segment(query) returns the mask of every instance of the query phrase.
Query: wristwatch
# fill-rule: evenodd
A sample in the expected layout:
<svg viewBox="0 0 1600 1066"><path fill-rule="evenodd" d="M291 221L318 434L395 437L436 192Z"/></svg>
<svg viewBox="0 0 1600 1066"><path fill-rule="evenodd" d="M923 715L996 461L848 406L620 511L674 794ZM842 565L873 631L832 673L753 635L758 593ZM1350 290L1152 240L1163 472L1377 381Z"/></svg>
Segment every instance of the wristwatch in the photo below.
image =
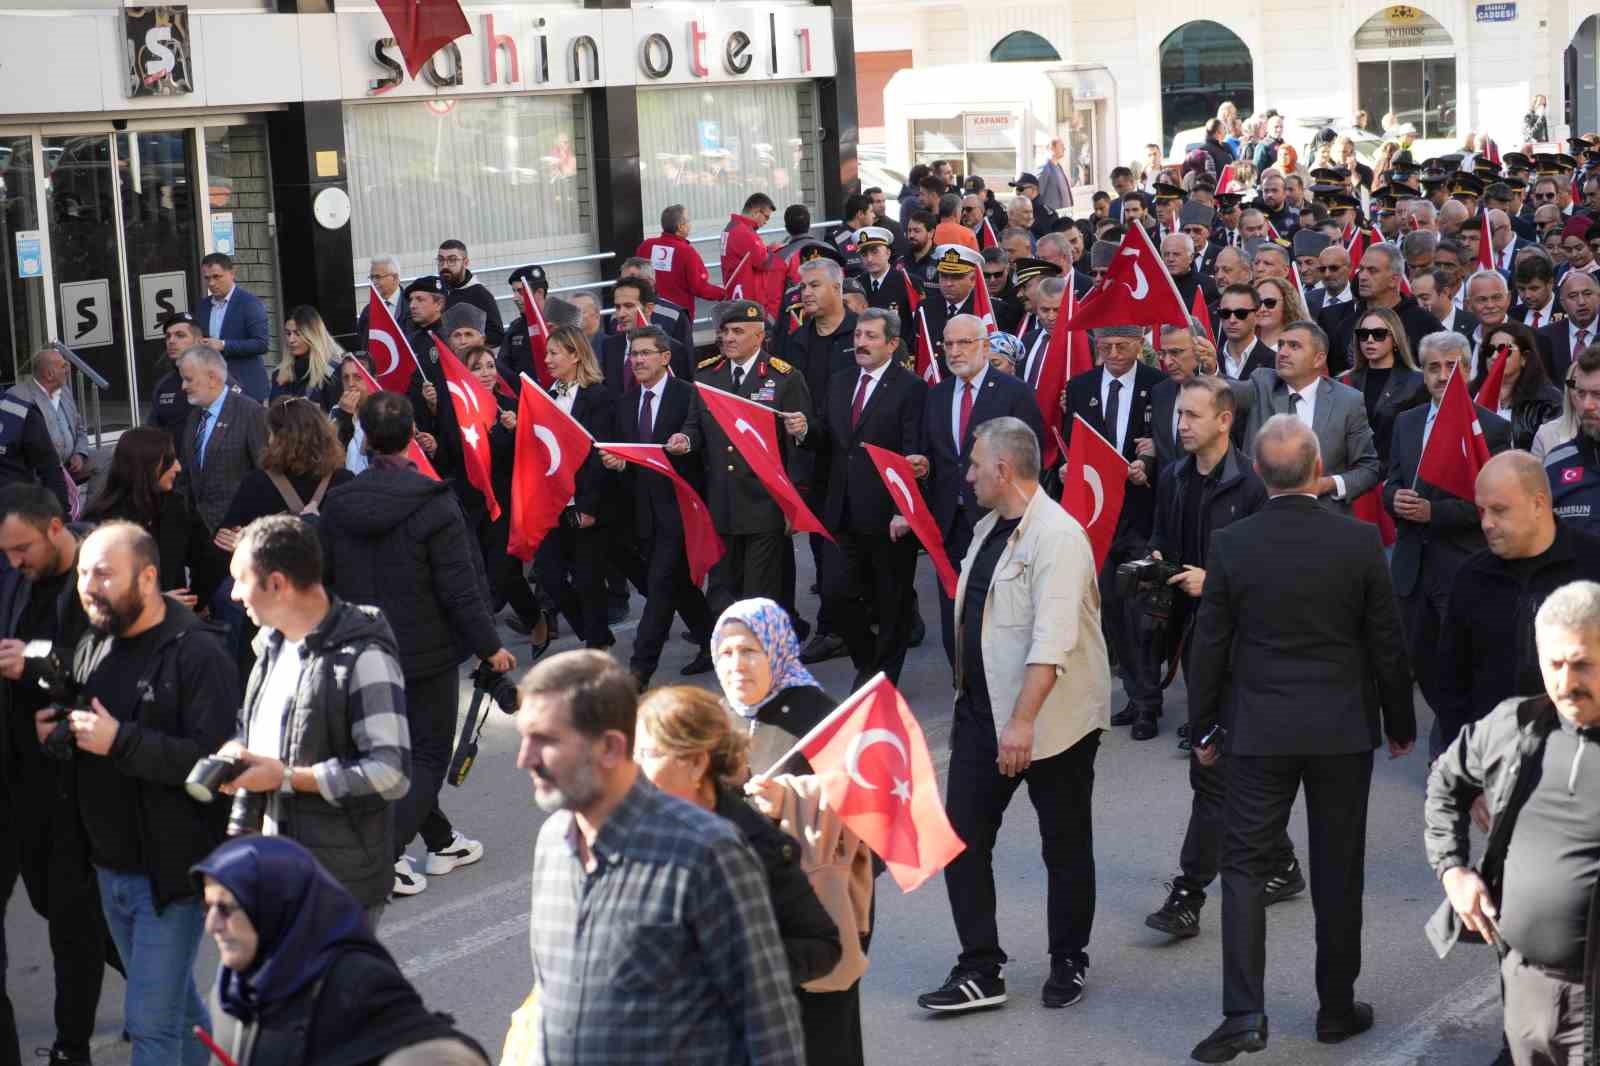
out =
<svg viewBox="0 0 1600 1066"><path fill-rule="evenodd" d="M278 793L282 795L288 795L294 793L293 782L293 768L285 764L282 780L278 789Z"/></svg>

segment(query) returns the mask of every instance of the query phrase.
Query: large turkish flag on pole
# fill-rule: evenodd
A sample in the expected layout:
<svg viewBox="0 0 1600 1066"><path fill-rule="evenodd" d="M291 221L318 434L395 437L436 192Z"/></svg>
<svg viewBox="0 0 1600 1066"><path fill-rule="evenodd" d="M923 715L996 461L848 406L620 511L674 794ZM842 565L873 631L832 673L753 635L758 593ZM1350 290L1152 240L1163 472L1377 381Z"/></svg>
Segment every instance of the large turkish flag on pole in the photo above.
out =
<svg viewBox="0 0 1600 1066"><path fill-rule="evenodd" d="M1169 324L1185 328L1190 325L1188 311L1174 282L1142 225L1129 227L1104 278L1084 299L1077 309L1072 328L1078 330L1110 326L1158 327Z"/></svg>
<svg viewBox="0 0 1600 1066"><path fill-rule="evenodd" d="M1097 572L1103 565L1114 538L1124 500L1129 462L1079 415L1075 417L1061 502L1063 509L1080 523L1089 537L1094 553Z"/></svg>
<svg viewBox="0 0 1600 1066"><path fill-rule="evenodd" d="M885 862L902 891L912 891L961 853L965 845L952 829L940 799L937 778L923 733L901 694L881 672L846 701L796 745L822 782L829 807Z"/></svg>
<svg viewBox="0 0 1600 1066"><path fill-rule="evenodd" d="M592 438L582 425L565 412L524 373L521 384L512 485L511 513L508 552L524 561L531 559L548 531L555 526L575 491L576 476L592 446Z"/></svg>
<svg viewBox="0 0 1600 1066"><path fill-rule="evenodd" d="M470 26L457 0L376 0L377 5L387 21L397 45L400 49L409 75L414 78L434 54L457 37L471 35Z"/></svg>
<svg viewBox="0 0 1600 1066"><path fill-rule="evenodd" d="M703 500L690 484L673 467L662 445L629 443L599 443L595 447L669 479L672 483L684 529L686 554L691 579L697 586L703 581L708 571L725 553L725 545L716 532L709 512Z"/></svg>
<svg viewBox="0 0 1600 1066"><path fill-rule="evenodd" d="M909 462L901 454L864 442L864 447L877 470L898 510L929 554L946 595L954 600L957 590L957 574L949 559L939 528L925 502Z"/></svg>
<svg viewBox="0 0 1600 1066"><path fill-rule="evenodd" d="M1070 379L1093 369L1087 334L1076 328L1075 321L1079 309L1076 298L1069 284L1041 360L1034 396L1047 434L1042 444L1042 469L1050 469L1062 458L1055 444L1064 416L1060 400L1061 395Z"/></svg>
<svg viewBox="0 0 1600 1066"><path fill-rule="evenodd" d="M1466 501L1475 502L1475 483L1479 472L1490 458L1480 422L1468 394L1462 367L1458 361L1448 383L1418 466L1417 477Z"/></svg>
<svg viewBox="0 0 1600 1066"><path fill-rule="evenodd" d="M442 341L435 337L439 358L455 414L462 444L463 460L468 482L483 495L490 520L497 521L501 513L501 506L494 492L492 480L492 453L489 441L489 434L498 417L498 405L492 393L483 387Z"/></svg>
<svg viewBox="0 0 1600 1066"><path fill-rule="evenodd" d="M696 382L706 406L732 445L736 448L780 508L793 532L815 532L832 541L833 537L805 503L784 469L782 454L776 432L776 414L771 408L720 389Z"/></svg>
<svg viewBox="0 0 1600 1066"><path fill-rule="evenodd" d="M422 369L409 341L375 288L370 290L368 315L369 353L379 389L404 394L408 391L413 373Z"/></svg>
<svg viewBox="0 0 1600 1066"><path fill-rule="evenodd" d="M436 481L442 480L414 436L408 446L407 455L417 468L419 472ZM366 382L369 394L381 391L386 391L367 369L357 359L350 362Z"/></svg>

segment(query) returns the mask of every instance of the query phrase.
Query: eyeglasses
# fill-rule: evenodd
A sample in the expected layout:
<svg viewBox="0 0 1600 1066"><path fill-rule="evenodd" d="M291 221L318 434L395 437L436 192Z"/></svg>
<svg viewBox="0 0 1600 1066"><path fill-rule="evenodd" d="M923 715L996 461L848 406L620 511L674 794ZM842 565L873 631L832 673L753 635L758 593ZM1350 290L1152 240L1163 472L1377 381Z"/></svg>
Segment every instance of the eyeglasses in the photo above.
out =
<svg viewBox="0 0 1600 1066"><path fill-rule="evenodd" d="M1000 271L984 271L984 277L989 280L1003 280L1006 276L1006 271L1002 270Z"/></svg>
<svg viewBox="0 0 1600 1066"><path fill-rule="evenodd" d="M1263 297L1260 301L1261 307L1270 310L1275 309L1278 305L1280 301L1276 298L1272 297Z"/></svg>
<svg viewBox="0 0 1600 1066"><path fill-rule="evenodd" d="M1496 357L1500 357L1507 356L1513 352L1520 352L1520 347L1512 344L1500 344L1494 346L1491 350Z"/></svg>
<svg viewBox="0 0 1600 1066"><path fill-rule="evenodd" d="M648 348L631 348L631 354L635 356L644 355L663 355L669 353L665 350L656 347Z"/></svg>
<svg viewBox="0 0 1600 1066"><path fill-rule="evenodd" d="M1359 342L1377 342L1389 340L1391 333L1387 327L1371 328L1372 329L1358 328L1354 330L1354 337Z"/></svg>
<svg viewBox="0 0 1600 1066"><path fill-rule="evenodd" d="M382 280L386 278L397 277L396 273L390 272L376 273L369 274L369 281L374 283Z"/></svg>
<svg viewBox="0 0 1600 1066"><path fill-rule="evenodd" d="M947 350L953 348L966 348L975 347L986 342L982 338L946 338L944 341L944 346Z"/></svg>
<svg viewBox="0 0 1600 1066"><path fill-rule="evenodd" d="M466 261L463 257L454 255L448 256L440 256L436 257L436 264L441 265L460 265Z"/></svg>
<svg viewBox="0 0 1600 1066"><path fill-rule="evenodd" d="M1533 199L1537 202L1553 202L1557 200L1557 194L1553 192L1548 193L1535 193Z"/></svg>
<svg viewBox="0 0 1600 1066"><path fill-rule="evenodd" d="M231 917L242 909L237 903L230 903L220 900L205 902L204 907L208 912L214 910L224 922L230 921Z"/></svg>
<svg viewBox="0 0 1600 1066"><path fill-rule="evenodd" d="M1256 308L1220 308L1218 314L1220 319L1232 318L1243 321L1248 319L1256 314Z"/></svg>

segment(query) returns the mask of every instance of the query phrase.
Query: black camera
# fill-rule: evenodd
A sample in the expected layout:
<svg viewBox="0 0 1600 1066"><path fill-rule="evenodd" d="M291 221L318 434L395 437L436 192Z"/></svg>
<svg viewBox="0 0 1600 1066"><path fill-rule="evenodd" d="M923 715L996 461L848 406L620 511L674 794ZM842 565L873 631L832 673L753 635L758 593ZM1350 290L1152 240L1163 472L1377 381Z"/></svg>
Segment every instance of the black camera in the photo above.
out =
<svg viewBox="0 0 1600 1066"><path fill-rule="evenodd" d="M446 780L457 788L467 779L478 752L478 742L487 719L483 704L486 698L492 700L504 713L513 714L518 710L517 684L506 674L495 671L487 662L481 662L471 675L474 691L467 718L446 774Z"/></svg>
<svg viewBox="0 0 1600 1066"><path fill-rule="evenodd" d="M73 706L80 701L81 687L73 675L70 662L63 659L51 641L33 640L26 643L23 649L22 683L35 685L45 692L54 727L41 745L48 756L61 760L70 760L77 751L67 718Z"/></svg>
<svg viewBox="0 0 1600 1066"><path fill-rule="evenodd" d="M1184 571L1182 566L1152 557L1123 563L1117 567L1115 577L1119 598L1134 605L1141 612L1154 618L1167 619L1171 616L1178 590L1167 582Z"/></svg>
<svg viewBox="0 0 1600 1066"><path fill-rule="evenodd" d="M213 755L204 757L197 761L185 781L185 788L191 798L200 803L210 803L215 799L220 786L238 778L249 766L244 760L229 756Z"/></svg>
<svg viewBox="0 0 1600 1066"><path fill-rule="evenodd" d="M476 691L483 691L505 714L516 714L519 701L516 683L506 674L495 671L487 662L480 662L470 676Z"/></svg>

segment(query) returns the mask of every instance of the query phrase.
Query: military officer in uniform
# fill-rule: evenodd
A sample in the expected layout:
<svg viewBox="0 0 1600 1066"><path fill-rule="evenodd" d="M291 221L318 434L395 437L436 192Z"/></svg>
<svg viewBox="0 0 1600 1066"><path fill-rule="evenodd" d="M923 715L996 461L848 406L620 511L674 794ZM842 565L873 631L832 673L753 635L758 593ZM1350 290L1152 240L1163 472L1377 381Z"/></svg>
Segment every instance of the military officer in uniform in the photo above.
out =
<svg viewBox="0 0 1600 1066"><path fill-rule="evenodd" d="M938 293L928 293L923 308L941 379L950 374L944 357L943 340L945 325L950 319L962 314L974 314L974 287L980 281L984 259L978 251L955 243L939 246L935 253Z"/></svg>
<svg viewBox="0 0 1600 1066"><path fill-rule="evenodd" d="M707 599L713 618L738 599L768 597L782 604L796 622L798 632L810 632L795 616L793 580L793 546L784 514L716 420L706 416L689 436L692 451L703 455L706 477L706 501L727 552L708 576ZM784 360L765 354L767 324L761 304L741 299L725 305L717 324L719 354L698 364L696 380L780 411L813 414L812 402L802 374ZM775 414L772 429L781 450L790 479L799 487L810 483L811 456L792 445L788 434L781 431Z"/></svg>
<svg viewBox="0 0 1600 1066"><path fill-rule="evenodd" d="M539 329L537 322L530 323L524 314L519 314L507 328L498 353L498 363L502 376L515 387L519 375L525 373L537 382L541 376L536 373L530 335ZM519 292L519 282L525 282L533 300L541 313L545 313L545 303L548 293L548 282L544 269L536 264L517 268L510 274L509 281L514 293ZM519 308L523 307L520 293L516 304Z"/></svg>
<svg viewBox="0 0 1600 1066"><path fill-rule="evenodd" d="M859 231L856 236L857 247L862 257L865 269L860 278L868 307L892 311L900 317L900 338L914 338L914 321L911 309L912 299L907 290L907 274L893 267L891 260L893 235L886 227L868 226Z"/></svg>

